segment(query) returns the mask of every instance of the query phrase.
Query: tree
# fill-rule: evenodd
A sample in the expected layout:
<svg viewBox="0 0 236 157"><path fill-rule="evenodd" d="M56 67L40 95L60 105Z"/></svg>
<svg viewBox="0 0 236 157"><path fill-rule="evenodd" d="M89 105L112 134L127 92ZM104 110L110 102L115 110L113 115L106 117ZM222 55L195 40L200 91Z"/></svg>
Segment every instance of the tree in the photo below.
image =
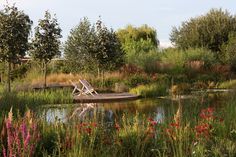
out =
<svg viewBox="0 0 236 157"><path fill-rule="evenodd" d="M147 52L154 49L158 47L159 43L159 40L157 39L156 30L146 25L144 25L140 27L135 27L131 25L128 25L126 28L118 30L117 33L118 38L120 41L122 45L122 47L126 53L127 54L131 52L138 53L143 52Z"/></svg>
<svg viewBox="0 0 236 157"><path fill-rule="evenodd" d="M76 72L78 72L82 70L90 70L94 69L94 65L97 65L96 61L92 56L92 54L95 54L97 47L97 40L96 36L95 27L91 25L91 24L87 18L83 18L78 25L73 29L71 31L66 42L65 41L65 46L64 51L67 64L67 68L70 67L69 71Z"/></svg>
<svg viewBox="0 0 236 157"><path fill-rule="evenodd" d="M7 6L2 10L0 12L0 61L9 63L8 64L7 68L8 67L7 72L8 76L7 79L7 91L10 92L11 90L11 65L12 63L16 63L19 59L20 58L24 56L29 47L28 38L31 29L32 23L28 15L24 14L24 12L23 11L19 11L17 7L13 6L12 7L8 6Z"/></svg>
<svg viewBox="0 0 236 157"><path fill-rule="evenodd" d="M120 42L117 37L115 33L111 28L110 30L104 25L103 25L101 20L98 20L96 24L97 32L97 42L98 48L93 55L96 59L98 63L98 68L105 70L112 70L121 67L124 63L124 52L122 51Z"/></svg>
<svg viewBox="0 0 236 157"><path fill-rule="evenodd" d="M228 42L224 43L222 46L221 58L222 62L230 65L232 69L232 70L236 71L236 34L234 33L235 34L231 34L230 33Z"/></svg>
<svg viewBox="0 0 236 157"><path fill-rule="evenodd" d="M76 67L76 69L71 69L71 71L76 72L79 70L87 70L91 71L97 68L103 70L112 70L121 66L124 62L124 53L121 49L120 43L116 35L112 29L110 30L104 25L102 24L101 20L97 20L96 27L89 22L87 18L83 18L80 22L78 26L72 30L65 45L65 56L70 67Z"/></svg>
<svg viewBox="0 0 236 157"><path fill-rule="evenodd" d="M47 10L45 13L44 19L40 19L38 25L35 29L35 33L34 38L32 42L32 48L31 55L32 55L34 59L39 60L42 64L42 69L44 76L44 87L46 87L47 66L47 65L55 56L59 56L60 54L60 46L61 30L58 23L56 18L51 16L51 15Z"/></svg>
<svg viewBox="0 0 236 157"><path fill-rule="evenodd" d="M172 30L170 37L171 42L178 47L183 49L192 48L200 48L202 47L207 48L214 52L215 52L217 58L218 58L217 54L220 50L222 44L228 41L228 38L229 34L236 31L236 21L234 17L227 11L228 10L224 11L221 9L212 9L205 15L203 15L198 17L192 18L188 21L183 22L181 26L178 28L174 27Z"/></svg>

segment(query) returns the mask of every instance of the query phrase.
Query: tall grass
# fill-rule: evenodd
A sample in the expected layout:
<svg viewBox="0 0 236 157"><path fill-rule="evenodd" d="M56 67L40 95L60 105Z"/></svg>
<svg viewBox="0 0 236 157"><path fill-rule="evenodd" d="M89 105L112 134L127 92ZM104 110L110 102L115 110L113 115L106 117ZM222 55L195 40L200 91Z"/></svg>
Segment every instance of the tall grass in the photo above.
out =
<svg viewBox="0 0 236 157"><path fill-rule="evenodd" d="M168 93L168 89L169 89L168 85L163 82L156 82L158 83L154 83L145 85L140 85L134 88L130 89L130 93L133 93L141 96L145 98L150 97L154 97L167 95Z"/></svg>
<svg viewBox="0 0 236 157"><path fill-rule="evenodd" d="M217 87L220 88L228 88L226 89L236 88L236 80L230 80L228 81L227 81L220 83L221 84Z"/></svg>
<svg viewBox="0 0 236 157"><path fill-rule="evenodd" d="M101 123L96 119L87 119L81 120L77 119L71 120L66 124L59 121L51 124L41 120L36 121L31 115L30 119L37 124L40 139L35 144L34 156L59 156L63 157L84 156L110 156L114 157L123 156L138 156L142 157L157 156L169 157L170 156L176 157L189 156L205 156L209 157L214 156L225 156L234 157L236 154L236 120L235 116L236 112L236 102L234 96L230 101L224 104L224 108L220 108L218 109L210 107L200 110L191 109L191 110L187 117L183 115L184 108L180 103L178 110L172 113L172 115L169 119L162 123L151 118L137 113L134 117L131 117L126 114L123 115L122 120L109 123ZM23 121L19 119L13 119L12 123L16 124ZM5 143L1 141L3 147L9 152L8 148ZM18 126L14 124L12 130L17 130ZM9 134L3 134L1 139L6 138ZM30 136L30 141L35 141L34 137ZM192 117L193 115L197 115L197 117Z"/></svg>
<svg viewBox="0 0 236 157"><path fill-rule="evenodd" d="M9 93L7 92L3 92L0 99L0 106L2 113L5 111L9 111L12 106L14 111L14 112L18 110L22 113L24 113L24 112L27 108L34 109L39 107L39 105L52 104L68 104L73 102L71 91L71 89L60 89L56 90L33 91L19 92L13 92Z"/></svg>

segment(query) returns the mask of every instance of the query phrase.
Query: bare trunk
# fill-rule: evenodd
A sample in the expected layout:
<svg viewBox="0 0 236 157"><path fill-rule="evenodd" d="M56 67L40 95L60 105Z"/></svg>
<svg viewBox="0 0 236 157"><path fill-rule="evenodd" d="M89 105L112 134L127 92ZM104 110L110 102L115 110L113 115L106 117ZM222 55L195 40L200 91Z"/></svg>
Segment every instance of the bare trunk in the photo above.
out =
<svg viewBox="0 0 236 157"><path fill-rule="evenodd" d="M100 69L98 65L98 79L100 76Z"/></svg>
<svg viewBox="0 0 236 157"><path fill-rule="evenodd" d="M7 74L8 72L7 83L7 91L10 92L11 92L11 64L12 63L8 62L8 70Z"/></svg>
<svg viewBox="0 0 236 157"><path fill-rule="evenodd" d="M104 87L104 71L102 71L102 87Z"/></svg>
<svg viewBox="0 0 236 157"><path fill-rule="evenodd" d="M47 74L47 64L48 63L44 62L44 88L48 87L47 86L46 80Z"/></svg>

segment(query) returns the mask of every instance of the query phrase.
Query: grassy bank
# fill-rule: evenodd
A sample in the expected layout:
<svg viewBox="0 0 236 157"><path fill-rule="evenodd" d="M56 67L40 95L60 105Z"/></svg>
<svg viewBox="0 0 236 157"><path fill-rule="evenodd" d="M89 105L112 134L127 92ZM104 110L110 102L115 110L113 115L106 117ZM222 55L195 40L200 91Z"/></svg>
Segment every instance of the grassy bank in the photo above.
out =
<svg viewBox="0 0 236 157"><path fill-rule="evenodd" d="M14 112L18 110L23 114L27 107L28 108L32 109L37 108L40 106L38 105L53 104L65 104L72 103L73 101L71 91L73 90L69 89L59 89L55 90L51 89L52 90L48 89L49 90L28 91L12 92L10 93L2 91L0 101L1 106L0 106L2 113L5 111L9 111L12 106L14 111Z"/></svg>

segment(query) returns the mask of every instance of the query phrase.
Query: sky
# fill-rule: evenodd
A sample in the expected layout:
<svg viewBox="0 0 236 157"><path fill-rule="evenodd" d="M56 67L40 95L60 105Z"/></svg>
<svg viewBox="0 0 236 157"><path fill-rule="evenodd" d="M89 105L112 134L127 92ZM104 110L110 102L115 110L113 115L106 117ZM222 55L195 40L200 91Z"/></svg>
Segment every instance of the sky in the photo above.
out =
<svg viewBox="0 0 236 157"><path fill-rule="evenodd" d="M129 24L136 26L140 26L145 24L157 30L157 36L160 41L161 46L165 47L170 46L169 35L174 26L179 27L182 22L190 19L190 18L206 14L211 8L222 8L223 10L227 9L232 15L236 15L236 1L232 0L115 0L46 0L8 0L8 4L15 4L19 9L24 11L24 13L28 14L34 23L34 28L37 24L39 19L43 18L46 10L49 10L51 14L55 14L61 27L63 36L62 41L66 41L71 29L75 27L83 17L87 17L93 24L98 20L100 15L103 22L106 26L115 30L123 28ZM0 8L2 9L4 4L6 4L6 0L0 0Z"/></svg>

